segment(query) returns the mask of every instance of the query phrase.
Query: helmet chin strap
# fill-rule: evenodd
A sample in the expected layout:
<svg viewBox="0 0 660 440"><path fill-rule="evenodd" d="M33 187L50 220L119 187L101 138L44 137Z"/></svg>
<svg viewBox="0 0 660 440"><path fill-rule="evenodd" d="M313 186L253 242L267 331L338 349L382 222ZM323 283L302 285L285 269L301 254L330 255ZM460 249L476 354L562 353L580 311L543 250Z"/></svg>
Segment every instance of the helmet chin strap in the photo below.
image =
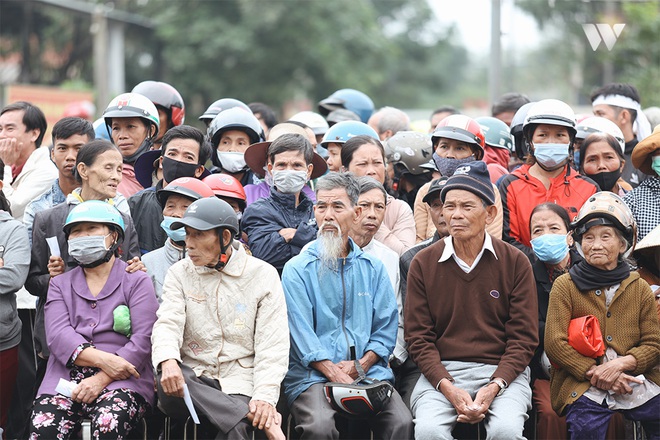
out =
<svg viewBox="0 0 660 440"><path fill-rule="evenodd" d="M218 234L219 235L220 247L221 250L218 262L217 262L213 268L218 271L221 271L225 266L228 260L228 257L226 253L228 248L231 246L231 242L225 246L223 242L223 233L225 229L219 229Z"/></svg>

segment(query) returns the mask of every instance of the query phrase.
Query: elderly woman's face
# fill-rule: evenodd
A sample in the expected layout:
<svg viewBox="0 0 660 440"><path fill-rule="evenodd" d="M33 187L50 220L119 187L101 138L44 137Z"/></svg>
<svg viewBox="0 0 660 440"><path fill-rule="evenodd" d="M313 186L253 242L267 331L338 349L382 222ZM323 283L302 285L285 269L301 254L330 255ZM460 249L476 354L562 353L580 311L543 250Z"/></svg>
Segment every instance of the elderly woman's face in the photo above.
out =
<svg viewBox="0 0 660 440"><path fill-rule="evenodd" d="M354 152L351 162L348 164L347 168L349 172L353 172L357 177L366 176L371 177L383 184L385 180L385 165L382 150L377 146L369 143L361 146Z"/></svg>
<svg viewBox="0 0 660 440"><path fill-rule="evenodd" d="M115 241L117 233L113 231L106 225L102 223L88 222L83 222L73 225L69 234L69 239L72 239L80 237L95 236L105 236L105 245L106 249L110 248Z"/></svg>
<svg viewBox="0 0 660 440"><path fill-rule="evenodd" d="M92 195L93 199L100 200L110 199L115 197L117 193L117 188L122 179L123 160L120 152L112 148L97 156L92 165L88 166L83 163L78 163L78 170L82 179L82 188Z"/></svg>
<svg viewBox="0 0 660 440"><path fill-rule="evenodd" d="M619 256L626 251L626 245L612 226L599 225L592 227L586 231L582 237L581 244L585 259L590 265L602 270L613 270L617 266Z"/></svg>

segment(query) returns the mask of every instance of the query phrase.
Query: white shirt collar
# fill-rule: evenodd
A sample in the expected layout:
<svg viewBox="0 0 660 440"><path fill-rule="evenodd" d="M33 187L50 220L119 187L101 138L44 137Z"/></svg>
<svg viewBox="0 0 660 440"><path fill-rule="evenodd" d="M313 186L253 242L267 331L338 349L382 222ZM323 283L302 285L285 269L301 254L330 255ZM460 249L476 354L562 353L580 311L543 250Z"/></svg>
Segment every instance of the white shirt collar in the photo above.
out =
<svg viewBox="0 0 660 440"><path fill-rule="evenodd" d="M489 250L497 260L498 258L494 249L491 236L487 233L485 233L485 237L483 245L479 253L475 259L472 265L469 265L459 258L456 253L453 244L453 239L451 235L444 238L445 247L441 256L438 262L445 262L452 256L461 269L467 273L471 272L476 266L480 260L485 250Z"/></svg>

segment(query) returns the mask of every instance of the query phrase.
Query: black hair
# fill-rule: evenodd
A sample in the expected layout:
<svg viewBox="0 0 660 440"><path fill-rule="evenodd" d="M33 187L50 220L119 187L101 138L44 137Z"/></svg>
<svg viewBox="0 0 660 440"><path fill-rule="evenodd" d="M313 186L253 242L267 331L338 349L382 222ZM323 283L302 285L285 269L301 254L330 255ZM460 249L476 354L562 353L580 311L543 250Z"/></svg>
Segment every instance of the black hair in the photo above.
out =
<svg viewBox="0 0 660 440"><path fill-rule="evenodd" d="M0 115L13 111L24 111L22 122L25 126L27 131L36 129L40 131L39 135L35 142L36 147L39 148L44 138L47 127L47 122L43 111L38 107L26 101L18 101L4 107L0 112Z"/></svg>
<svg viewBox="0 0 660 440"><path fill-rule="evenodd" d="M78 164L83 163L88 167L93 165L98 157L100 155L110 150L115 150L120 153L119 148L109 141L102 139L95 139L83 146L79 151L76 160L76 165L74 169L74 176L77 182L81 184L82 179L78 171Z"/></svg>
<svg viewBox="0 0 660 440"><path fill-rule="evenodd" d="M342 166L348 169L349 165L353 158L354 153L362 146L366 144L371 144L377 146L381 152L384 163L385 161L385 153L384 148L381 142L368 135L359 135L351 138L343 144L340 155Z"/></svg>
<svg viewBox="0 0 660 440"><path fill-rule="evenodd" d="M181 126L176 126L168 130L163 137L161 148L161 155L165 154L168 144L174 139L191 139L197 142L199 146L198 159L198 165L204 165L212 155L212 148L203 132L196 128L188 125L179 125Z"/></svg>
<svg viewBox="0 0 660 440"><path fill-rule="evenodd" d="M615 95L621 95L629 98L641 104L641 99L638 91L635 86L625 83L610 83L597 89L589 96L592 103L600 96ZM637 115L637 111L632 109L625 108L631 114L631 121L635 122ZM614 105L609 105L615 109L617 116L624 108Z"/></svg>
<svg viewBox="0 0 660 440"><path fill-rule="evenodd" d="M259 102L255 102L248 104L248 106L257 119L259 115L269 129L273 127L278 124L277 118L273 110L267 105L263 103Z"/></svg>
<svg viewBox="0 0 660 440"><path fill-rule="evenodd" d="M0 210L8 212L11 215L10 203L4 194L4 193L1 189L0 192ZM4 170L5 164L0 158L0 180L4 180Z"/></svg>
<svg viewBox="0 0 660 440"><path fill-rule="evenodd" d="M499 114L506 112L511 112L515 113L524 105L532 101L525 95L515 92L511 92L503 95L492 105L491 114L494 117Z"/></svg>
<svg viewBox="0 0 660 440"><path fill-rule="evenodd" d="M579 152L580 152L579 159L579 169L583 175L583 166L586 153L588 146L596 142L604 141L614 150L621 161L625 159L621 147L621 145L612 135L605 133L590 133L584 140L580 147Z"/></svg>
<svg viewBox="0 0 660 440"><path fill-rule="evenodd" d="M555 203L551 202L546 202L536 206L532 211L530 215L529 225L529 229L531 232L531 224L532 218L535 213L545 210L551 211L560 217L566 228L567 232L571 230L571 224L569 216L566 210L561 206Z"/></svg>
<svg viewBox="0 0 660 440"><path fill-rule="evenodd" d="M460 114L460 112L454 107L449 105L445 105L438 108L432 112L431 117L436 114L441 113L448 113L451 115L456 114Z"/></svg>
<svg viewBox="0 0 660 440"><path fill-rule="evenodd" d="M66 117L61 119L53 126L52 133L52 144L55 145L57 139L65 140L75 135L87 136L89 142L95 139L96 136L94 128L92 123L85 119L77 117Z"/></svg>
<svg viewBox="0 0 660 440"><path fill-rule="evenodd" d="M311 164L313 160L313 147L307 138L299 134L295 134L287 133L289 134L284 134L273 141L268 148L268 160L272 165L275 161L275 155L288 151L297 151L303 153L304 158L307 165Z"/></svg>

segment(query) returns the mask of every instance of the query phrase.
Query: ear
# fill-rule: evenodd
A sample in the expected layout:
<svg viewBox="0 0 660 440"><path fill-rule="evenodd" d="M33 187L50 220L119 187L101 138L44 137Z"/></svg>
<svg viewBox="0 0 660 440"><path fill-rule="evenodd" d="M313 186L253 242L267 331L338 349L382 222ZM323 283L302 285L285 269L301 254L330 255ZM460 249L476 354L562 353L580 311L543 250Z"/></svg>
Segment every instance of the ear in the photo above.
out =
<svg viewBox="0 0 660 440"><path fill-rule="evenodd" d="M30 130L30 139L32 143L36 142L36 141L39 136L41 132L41 130L34 128L36 129Z"/></svg>
<svg viewBox="0 0 660 440"><path fill-rule="evenodd" d="M353 223L356 224L361 217L362 213L362 207L358 205L357 204L354 208L355 215L353 219Z"/></svg>
<svg viewBox="0 0 660 440"><path fill-rule="evenodd" d="M160 156L157 160L158 164L156 168L162 170L163 168L162 164L163 160L163 156Z"/></svg>
<svg viewBox="0 0 660 440"><path fill-rule="evenodd" d="M204 165L199 165L197 169L196 169L194 174L195 178L200 178L203 173L205 168ZM162 166L161 167L162 169Z"/></svg>
<svg viewBox="0 0 660 440"><path fill-rule="evenodd" d="M269 161L268 161L267 165L267 169L270 174L272 175L273 164Z"/></svg>
<svg viewBox="0 0 660 440"><path fill-rule="evenodd" d="M311 179L311 175L313 171L313 164L308 164L307 169L307 173L306 180L309 181Z"/></svg>
<svg viewBox="0 0 660 440"><path fill-rule="evenodd" d="M497 213L497 207L494 205L490 205L485 208L486 210L486 225L488 225L492 224L496 217Z"/></svg>
<svg viewBox="0 0 660 440"><path fill-rule="evenodd" d="M575 242L571 231L567 235L567 242L569 246L569 247L573 246Z"/></svg>
<svg viewBox="0 0 660 440"><path fill-rule="evenodd" d="M233 239L231 231L228 229L224 229L222 235L222 241L224 246L226 247L230 245Z"/></svg>
<svg viewBox="0 0 660 440"><path fill-rule="evenodd" d="M4 184L3 180L0 180L0 191L2 191Z"/></svg>
<svg viewBox="0 0 660 440"><path fill-rule="evenodd" d="M631 116L629 110L624 108L619 113L618 118L622 126L629 123L632 123L631 118Z"/></svg>
<svg viewBox="0 0 660 440"><path fill-rule="evenodd" d="M621 172L623 171L626 161L623 159L621 159L621 164L619 170Z"/></svg>
<svg viewBox="0 0 660 440"><path fill-rule="evenodd" d="M76 167L77 171L83 181L84 180L87 178L87 172L86 165L82 162L80 162Z"/></svg>

